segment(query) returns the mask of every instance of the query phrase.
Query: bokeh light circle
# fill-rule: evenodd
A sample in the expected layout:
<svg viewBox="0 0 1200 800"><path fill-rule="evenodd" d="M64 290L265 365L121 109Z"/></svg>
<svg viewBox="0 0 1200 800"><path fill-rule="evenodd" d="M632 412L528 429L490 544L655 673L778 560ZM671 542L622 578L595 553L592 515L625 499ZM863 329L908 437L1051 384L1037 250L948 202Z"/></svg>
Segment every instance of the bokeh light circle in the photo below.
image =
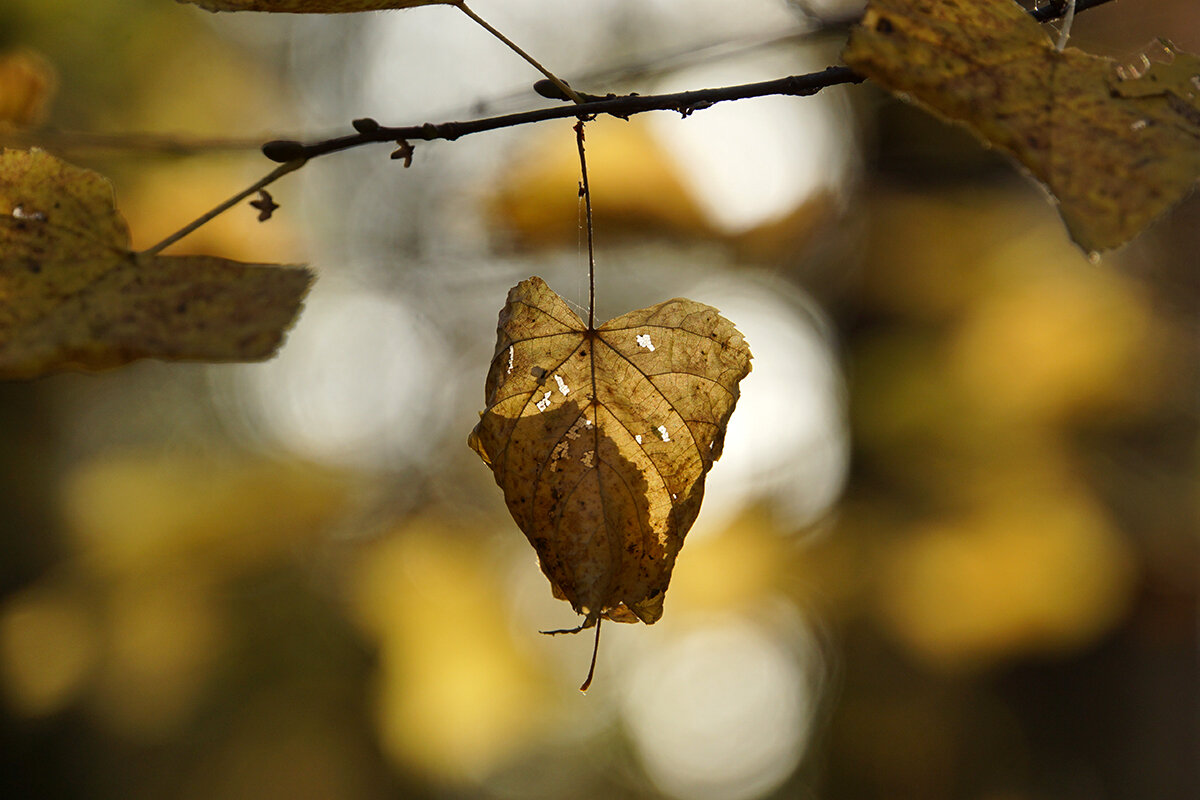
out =
<svg viewBox="0 0 1200 800"><path fill-rule="evenodd" d="M791 647L794 643L781 632L744 619L731 618L672 637L663 637L637 661L622 699L622 714L645 771L663 793L688 800L749 800L769 794L791 775L805 751L815 699L810 678L815 651L811 646Z"/></svg>
<svg viewBox="0 0 1200 800"><path fill-rule="evenodd" d="M849 441L844 388L830 329L814 303L802 292L786 282L748 272L710 280L689 290L688 297L716 306L745 336L753 355L751 373L740 384L741 395L727 430L724 451L707 480L705 504L697 527L701 530L720 525L751 501L764 500L771 504L786 526L793 529L812 524L838 499L847 476L849 464Z"/></svg>
<svg viewBox="0 0 1200 800"><path fill-rule="evenodd" d="M304 313L276 360L236 371L235 387L243 420L258 438L267 438L307 458L342 466L391 470L419 463L440 441L452 387L436 375L450 359L436 327L400 299L323 279L306 301Z"/></svg>

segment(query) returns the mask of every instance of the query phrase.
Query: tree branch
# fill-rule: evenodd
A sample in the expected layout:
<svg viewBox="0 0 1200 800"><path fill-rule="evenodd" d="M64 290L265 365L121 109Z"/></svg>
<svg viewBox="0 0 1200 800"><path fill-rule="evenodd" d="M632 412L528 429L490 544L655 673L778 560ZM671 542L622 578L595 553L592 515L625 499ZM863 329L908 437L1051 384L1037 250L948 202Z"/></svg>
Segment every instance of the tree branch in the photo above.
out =
<svg viewBox="0 0 1200 800"><path fill-rule="evenodd" d="M144 255L154 255L186 236L230 208L269 185L283 176L303 166L304 160L294 160L283 164L249 187L230 198L205 214L151 247L141 252Z"/></svg>
<svg viewBox="0 0 1200 800"><path fill-rule="evenodd" d="M586 119L605 114L622 118L649 111L672 110L685 116L720 102L774 95L806 96L835 85L862 83L866 79L845 66L831 66L822 71L749 84L658 95L630 95L601 97L583 95L575 105L551 107L461 122L426 123L418 126L391 127L378 125L374 120L356 121L357 133L306 144L289 140L279 140L267 143L263 149L268 158L283 163L299 158L308 159L372 143L445 140L452 141L471 134L557 119L574 118ZM1066 0L1059 0L1028 12L1036 21L1043 22L1074 14L1108 3L1113 0L1078 0L1072 5Z"/></svg>
<svg viewBox="0 0 1200 800"><path fill-rule="evenodd" d="M822 71L755 83L658 95L629 95L600 97L570 93L574 105L557 106L461 122L427 123L418 126L386 127L371 119L354 120L356 133L307 144L292 140L275 140L262 145L262 152L268 158L282 165L261 180L147 251L155 253L178 240L260 189L317 157L373 143L391 142L401 145L392 157L403 158L406 166L411 162L412 152L410 141L454 140L471 134L557 119L576 118L583 122L604 114L626 119L631 115L656 110L672 110L686 116L720 102L775 95L809 96L831 86L862 83L867 79L846 66L831 66ZM1028 13L1040 23L1106 4L1111 0L1059 0Z"/></svg>
<svg viewBox="0 0 1200 800"><path fill-rule="evenodd" d="M658 95L630 95L607 97L573 105L557 106L462 122L427 123L417 126L392 127L363 124L357 133L308 144L287 140L270 142L264 145L264 153L270 158L281 163L299 158L309 159L371 143L424 140L454 140L471 134L557 119L574 118L590 118L605 114L622 118L653 110L673 110L685 116L723 101L775 95L807 96L834 85L860 83L866 79L847 67L834 66L819 72L793 76L755 83Z"/></svg>

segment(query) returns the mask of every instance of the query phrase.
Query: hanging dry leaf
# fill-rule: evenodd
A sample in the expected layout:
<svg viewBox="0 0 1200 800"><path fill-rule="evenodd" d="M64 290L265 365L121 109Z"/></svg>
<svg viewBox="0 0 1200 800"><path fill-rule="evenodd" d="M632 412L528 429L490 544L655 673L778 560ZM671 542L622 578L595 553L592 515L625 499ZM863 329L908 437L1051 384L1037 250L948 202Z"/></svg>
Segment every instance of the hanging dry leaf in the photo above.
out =
<svg viewBox="0 0 1200 800"><path fill-rule="evenodd" d="M129 233L115 206L111 185L97 173L69 165L39 150L0 153L0 349L0 378L31 377L69 367L96 368L115 366L140 357L216 361L258 360L272 355L294 318L313 275L305 268L247 264L206 256L149 256L129 251Z"/></svg>
<svg viewBox="0 0 1200 800"><path fill-rule="evenodd" d="M1116 62L1071 48L1060 52L1039 25L1013 0L872 0L844 52L845 63L889 89L971 129L985 141L1017 158L1057 198L1061 215L1074 241L1090 252L1123 245L1191 191L1200 173L1200 58L1171 49L1171 73L1160 78L1159 68L1140 78L1118 69Z"/></svg>
<svg viewBox="0 0 1200 800"><path fill-rule="evenodd" d="M562 298L535 276L512 288L499 318L497 346L486 383L486 408L468 442L491 468L515 520L535 548L556 596L568 600L589 627L603 618L623 622L659 620L674 561L701 505L705 476L721 453L725 429L739 394L738 382L750 372L750 352L741 334L712 307L679 298L617 317L596 329L588 329Z"/></svg>
<svg viewBox="0 0 1200 800"><path fill-rule="evenodd" d="M408 8L426 5L443 4L455 5L460 0L177 0L181 2L189 2L210 11L253 11L283 13L343 13Z"/></svg>

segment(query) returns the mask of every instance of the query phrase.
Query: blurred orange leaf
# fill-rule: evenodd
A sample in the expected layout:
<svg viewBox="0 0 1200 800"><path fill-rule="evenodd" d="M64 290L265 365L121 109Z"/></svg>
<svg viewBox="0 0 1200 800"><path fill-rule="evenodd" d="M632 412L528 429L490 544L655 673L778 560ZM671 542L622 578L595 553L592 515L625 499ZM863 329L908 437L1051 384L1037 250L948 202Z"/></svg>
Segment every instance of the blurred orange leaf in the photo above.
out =
<svg viewBox="0 0 1200 800"><path fill-rule="evenodd" d="M87 568L96 574L113 580L164 574L236 575L286 558L297 548L312 542L345 511L347 488L340 476L301 463L232 456L217 457L174 453L160 457L134 452L96 458L81 464L65 482L59 504L76 548L84 555Z"/></svg>
<svg viewBox="0 0 1200 800"><path fill-rule="evenodd" d="M604 202L595 209L596 224L613 236L650 233L682 237L690 242L717 236L671 165L667 153L656 140L645 118L635 117L627 121L601 117L587 124L595 144L589 143L588 166L593 184L605 186ZM508 165L500 180L489 181L486 188L494 219L522 245L530 247L562 246L575 247L579 238L576 187L579 177L579 164L574 138L558 135L561 131L531 129L518 154Z"/></svg>
<svg viewBox="0 0 1200 800"><path fill-rule="evenodd" d="M22 127L36 125L42 121L56 84L55 72L49 62L37 52L23 48L0 54L0 125L7 123Z"/></svg>
<svg viewBox="0 0 1200 800"><path fill-rule="evenodd" d="M31 377L70 367L99 368L119 365L143 357L183 360L236 361L256 360L271 357L294 318L313 275L306 268L245 264L208 256L159 256L130 252L128 230L116 208L110 183L97 173L69 165L42 151L4 151L0 162L0 378Z"/></svg>
<svg viewBox="0 0 1200 800"><path fill-rule="evenodd" d="M503 764L541 735L549 713L550 683L528 652L516 645L506 620L505 596L496 567L496 554L481 546L479 539L446 518L423 515L363 548L347 581L357 618L378 649L378 705L376 719L384 751L401 765L452 783L464 783ZM442 624L452 617L455 626Z"/></svg>
<svg viewBox="0 0 1200 800"><path fill-rule="evenodd" d="M1060 51L1032 18L1012 0L941 0L932 3L909 0L872 0L843 55L847 64L901 96L918 101L940 115L965 125L989 144L1012 155L1052 192L1071 236L1084 250L1095 251L1116 247L1128 241L1191 191L1200 171L1200 89L1195 84L1200 58L1168 48L1169 68L1154 66L1148 74L1120 69L1114 61L1071 48Z"/></svg>
<svg viewBox="0 0 1200 800"><path fill-rule="evenodd" d="M662 615L663 601L677 553L700 508L706 474L721 454L725 428L739 394L738 383L750 372L750 352L741 334L712 307L678 298L617 317L596 329L586 325L541 279L534 276L512 289L499 320L497 345L486 385L487 408L468 441L494 472L514 519L533 545L556 594L585 616L581 630L605 618L621 622L654 622Z"/></svg>

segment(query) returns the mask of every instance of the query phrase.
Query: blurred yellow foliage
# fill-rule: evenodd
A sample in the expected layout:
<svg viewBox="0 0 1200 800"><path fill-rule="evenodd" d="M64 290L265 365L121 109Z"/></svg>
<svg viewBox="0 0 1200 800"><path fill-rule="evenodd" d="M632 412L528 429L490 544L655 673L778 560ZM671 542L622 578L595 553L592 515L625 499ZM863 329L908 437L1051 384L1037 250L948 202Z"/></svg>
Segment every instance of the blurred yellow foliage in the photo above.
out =
<svg viewBox="0 0 1200 800"><path fill-rule="evenodd" d="M1154 388L1163 378L1170 337L1141 286L1112 268L1090 264L1051 222L1037 219L1013 192L994 192L965 206L920 195L883 196L878 212L889 249L874 256L881 264L869 274L870 303L900 320L881 334L861 336L853 356L853 417L860 444L905 485L918 485L942 498L987 477L1001 460L1009 464L1046 457L1071 460L1065 437L1069 426L1109 419L1131 419L1154 408L1160 396ZM919 242L931 229L939 231L936 248Z"/></svg>
<svg viewBox="0 0 1200 800"><path fill-rule="evenodd" d="M39 716L57 711L73 700L91 673L100 656L101 638L97 622L98 612L87 603L87 595L59 581L48 581L7 598L0 608L0 674L7 697L13 708L24 715Z"/></svg>
<svg viewBox="0 0 1200 800"><path fill-rule="evenodd" d="M748 510L719 531L699 530L681 554L673 576L670 603L672 611L710 616L714 614L754 612L770 599L787 593L804 581L805 553L765 514L757 510Z"/></svg>
<svg viewBox="0 0 1200 800"><path fill-rule="evenodd" d="M517 648L509 631L503 591L497 581L496 562L469 532L433 518L419 518L363 550L349 582L353 610L366 631L378 644L380 661L377 699L378 727L385 751L398 763L450 784L473 782L526 747L549 718L549 688L554 685L538 669L530 656Z"/></svg>
<svg viewBox="0 0 1200 800"><path fill-rule="evenodd" d="M49 61L39 53L31 49L21 48L0 54L0 128L7 124L19 127L35 126L44 120L57 83L55 71Z"/></svg>
<svg viewBox="0 0 1200 800"><path fill-rule="evenodd" d="M219 601L220 587L248 571L264 568L311 544L345 509L346 487L336 475L304 465L242 457L208 458L197 456L110 455L82 463L64 484L62 501L73 552L62 569L0 606L0 676L15 708L29 715L57 712L87 690L99 719L111 730L134 738L153 739L171 734L195 706L213 663L221 654L227 624Z"/></svg>
<svg viewBox="0 0 1200 800"><path fill-rule="evenodd" d="M196 704L216 657L223 651L225 632L218 595L209 584L172 575L144 577L115 584L105 598L106 626L106 650L91 705L109 728L130 738L155 739L174 731Z"/></svg>
<svg viewBox="0 0 1200 800"><path fill-rule="evenodd" d="M990 274L976 267L981 258L1012 236L1015 230L1026 230L1039 223L1036 213L1022 197L1015 197L1011 187L972 186L968 190L932 193L879 188L870 193L872 224L868 258L875 267L866 272L861 291L864 304L907 319L935 321L956 318L989 288ZM1067 248L1065 237L1060 234L1059 255Z"/></svg>
<svg viewBox="0 0 1200 800"><path fill-rule="evenodd" d="M1109 264L1093 265L1015 191L973 189L970 204L952 195L882 194L876 198L880 228L867 285L869 303L894 321L878 334L860 337L853 358L853 427L873 469L904 490L889 502L863 503L843 533L889 537L864 549L876 560L875 612L886 628L920 659L938 668L977 666L1026 654L1064 652L1090 643L1120 621L1132 598L1140 560L1132 542L1109 518L1094 490L1081 477L1087 456L1071 443L1073 428L1111 421L1125 424L1155 410L1173 340L1142 286ZM862 516L880 516L864 527Z"/></svg>
<svg viewBox="0 0 1200 800"><path fill-rule="evenodd" d="M1131 601L1135 575L1133 550L1087 494L1047 481L1021 481L1030 491L1017 502L1012 494L997 494L995 502L959 516L920 526L897 541L885 557L877 600L879 614L891 632L922 660L941 669L972 666L1019 654L1065 652L1090 642L1118 622Z"/></svg>
<svg viewBox="0 0 1200 800"><path fill-rule="evenodd" d="M596 188L593 201L596 226L615 234L633 232L667 236L708 237L714 232L678 177L647 124L640 117L625 121L604 117L588 123L586 148L590 184ZM495 222L527 247L575 246L582 238L577 188L581 177L575 137L567 125L527 130L521 150L489 191L488 203Z"/></svg>
<svg viewBox="0 0 1200 800"><path fill-rule="evenodd" d="M197 576L225 576L258 567L310 543L344 511L347 487L335 473L302 464L262 459L218 458L187 454L160 456L137 454L109 454L81 465L67 480L63 492L63 506L71 535L84 565L98 576L112 578L173 572Z"/></svg>
<svg viewBox="0 0 1200 800"><path fill-rule="evenodd" d="M1006 245L991 251L979 266L996 277L993 289L972 308L950 344L949 365L951 380L961 386L981 413L1035 423L1076 418L1085 413L1151 403L1156 397L1153 387L1161 361L1163 341L1151 308L1138 286L1112 269L1098 268L1068 254L1058 254L1049 238L1033 235L1011 239Z"/></svg>
<svg viewBox="0 0 1200 800"><path fill-rule="evenodd" d="M376 784L378 772L374 753L358 734L357 707L338 694L336 687L307 683L288 683L286 678L254 694L234 711L228 725L199 752L192 752L187 776L171 787L171 796L184 800L375 800L400 794L394 791L381 792Z"/></svg>

